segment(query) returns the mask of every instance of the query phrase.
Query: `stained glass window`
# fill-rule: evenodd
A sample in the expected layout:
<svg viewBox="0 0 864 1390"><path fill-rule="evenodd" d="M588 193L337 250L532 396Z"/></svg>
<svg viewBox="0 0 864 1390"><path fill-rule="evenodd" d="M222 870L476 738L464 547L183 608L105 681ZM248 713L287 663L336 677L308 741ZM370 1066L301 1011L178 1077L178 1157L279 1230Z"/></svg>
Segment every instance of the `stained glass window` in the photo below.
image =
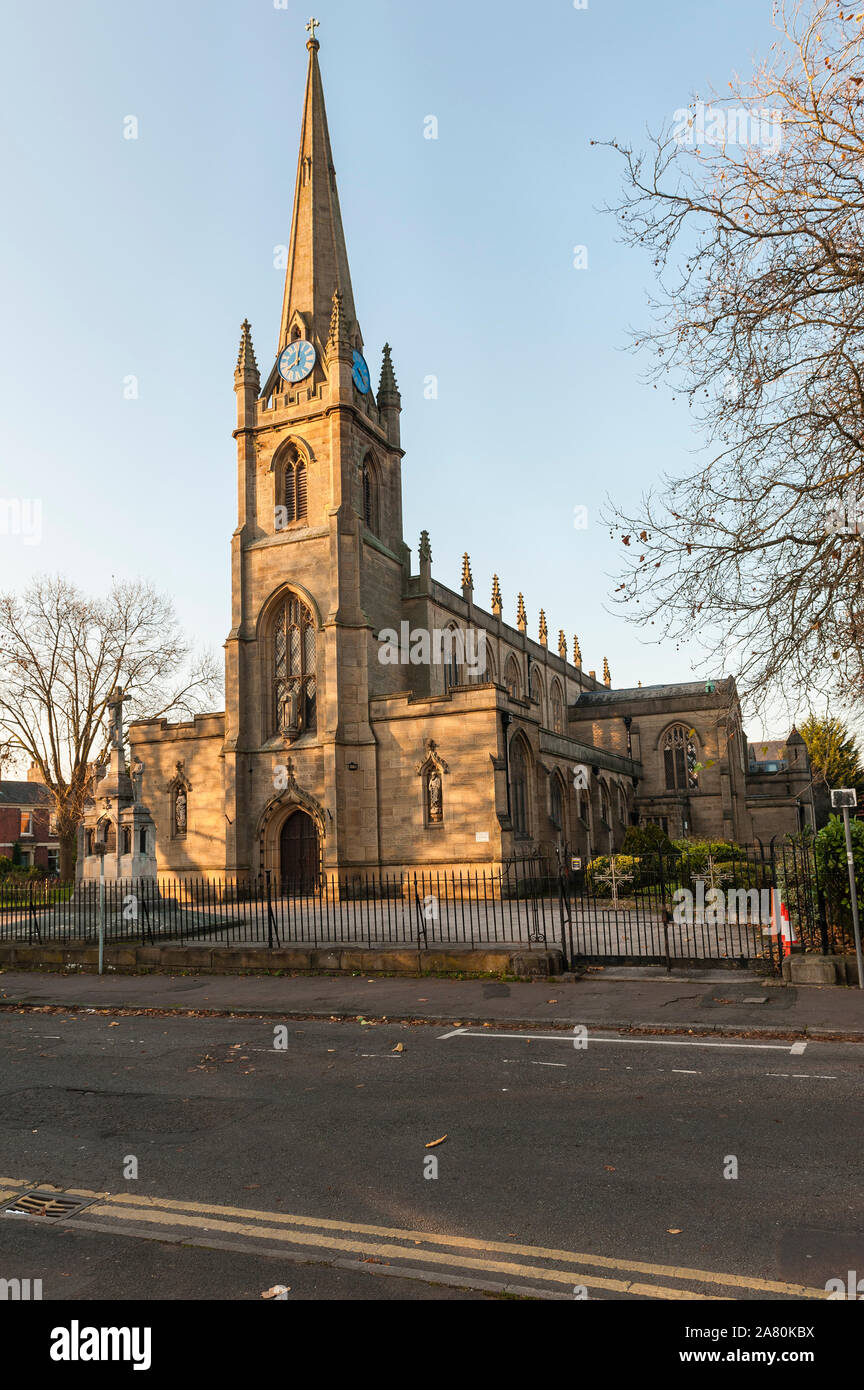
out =
<svg viewBox="0 0 864 1390"><path fill-rule="evenodd" d="M676 725L668 730L664 744L664 755L666 786L668 790L688 791L698 789L698 774L696 769L698 758L694 730L689 730L683 725Z"/></svg>

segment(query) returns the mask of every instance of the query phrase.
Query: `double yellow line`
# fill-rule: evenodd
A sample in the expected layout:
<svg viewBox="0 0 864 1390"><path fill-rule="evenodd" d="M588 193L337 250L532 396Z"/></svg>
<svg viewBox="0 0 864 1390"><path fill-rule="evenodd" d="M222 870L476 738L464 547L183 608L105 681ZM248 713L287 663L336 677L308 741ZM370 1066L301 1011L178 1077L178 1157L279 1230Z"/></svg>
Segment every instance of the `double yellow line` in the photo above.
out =
<svg viewBox="0 0 864 1390"><path fill-rule="evenodd" d="M507 1277L505 1282L526 1281L664 1299L702 1300L727 1299L746 1293L802 1299L826 1299L826 1289L732 1274L628 1260L545 1247L263 1211L237 1207L68 1188L57 1189L42 1185L41 1190L56 1191L91 1202L81 1217L84 1226L93 1218L132 1223L137 1227L205 1232L211 1235L276 1242L318 1252L388 1261L410 1261L412 1266L430 1266ZM731 1291L727 1294L701 1292L674 1284L650 1282L632 1276L647 1276L653 1281L671 1280ZM29 1185L0 1177L0 1197L4 1202ZM595 1270L607 1270L619 1277L600 1276Z"/></svg>

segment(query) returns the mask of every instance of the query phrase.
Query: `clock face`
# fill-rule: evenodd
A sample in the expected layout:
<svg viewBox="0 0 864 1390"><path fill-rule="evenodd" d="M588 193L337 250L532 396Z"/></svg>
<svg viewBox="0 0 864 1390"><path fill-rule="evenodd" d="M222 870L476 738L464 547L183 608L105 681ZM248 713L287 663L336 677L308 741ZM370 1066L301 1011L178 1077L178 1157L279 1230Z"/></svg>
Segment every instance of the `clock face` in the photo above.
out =
<svg viewBox="0 0 864 1390"><path fill-rule="evenodd" d="M352 375L356 388L363 394L369 393L370 385L370 374L368 366L364 358L361 353L355 350L353 356L353 362Z"/></svg>
<svg viewBox="0 0 864 1390"><path fill-rule="evenodd" d="M310 375L313 370L317 360L317 353L315 348L310 342L301 339L293 342L286 348L279 358L278 367L279 372L283 379L292 384L298 383Z"/></svg>

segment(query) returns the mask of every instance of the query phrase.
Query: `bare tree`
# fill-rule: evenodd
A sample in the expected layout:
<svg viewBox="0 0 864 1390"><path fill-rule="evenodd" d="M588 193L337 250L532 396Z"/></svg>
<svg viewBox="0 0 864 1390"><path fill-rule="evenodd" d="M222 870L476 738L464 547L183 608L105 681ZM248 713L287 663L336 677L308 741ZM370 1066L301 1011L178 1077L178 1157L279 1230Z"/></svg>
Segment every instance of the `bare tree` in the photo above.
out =
<svg viewBox="0 0 864 1390"><path fill-rule="evenodd" d="M633 508L610 504L606 516L627 549L616 595L636 618L664 638L699 638L712 670L729 669L756 706L772 691L794 699L804 691L864 704L864 218L864 18L832 0L789 0L774 7L778 41L751 79L730 82L730 94L676 113L643 154L612 142L625 164L625 191L616 212L626 243L652 251L657 278L652 327L633 340L657 354L650 379L664 378L686 394L709 443L710 458L687 476L667 476Z"/></svg>
<svg viewBox="0 0 864 1390"><path fill-rule="evenodd" d="M71 877L77 829L90 788L94 764L107 756L106 705L115 686L122 685L129 698L127 709L133 717L159 718L170 713L193 715L220 687L215 660L211 654L196 655L178 629L172 603L144 583L115 584L104 599L87 598L62 577L38 578L22 596L0 595L0 746L32 761L51 794L58 827L61 878Z"/></svg>

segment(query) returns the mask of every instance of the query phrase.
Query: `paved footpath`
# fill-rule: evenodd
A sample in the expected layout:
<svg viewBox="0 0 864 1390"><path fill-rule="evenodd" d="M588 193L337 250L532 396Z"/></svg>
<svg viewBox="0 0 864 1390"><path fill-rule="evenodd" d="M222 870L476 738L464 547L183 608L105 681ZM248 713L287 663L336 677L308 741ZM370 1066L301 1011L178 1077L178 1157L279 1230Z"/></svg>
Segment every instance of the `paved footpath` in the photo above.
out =
<svg viewBox="0 0 864 1390"><path fill-rule="evenodd" d="M741 972L697 971L666 976L665 970L616 968L593 972L576 981L511 983L423 978L195 976L191 975L99 976L40 972L0 972L0 1010L24 1006L282 1016L452 1023L480 1023L568 1028L582 1025L597 1029L716 1033L729 1036L756 1034L864 1041L864 991L838 987L790 987Z"/></svg>

